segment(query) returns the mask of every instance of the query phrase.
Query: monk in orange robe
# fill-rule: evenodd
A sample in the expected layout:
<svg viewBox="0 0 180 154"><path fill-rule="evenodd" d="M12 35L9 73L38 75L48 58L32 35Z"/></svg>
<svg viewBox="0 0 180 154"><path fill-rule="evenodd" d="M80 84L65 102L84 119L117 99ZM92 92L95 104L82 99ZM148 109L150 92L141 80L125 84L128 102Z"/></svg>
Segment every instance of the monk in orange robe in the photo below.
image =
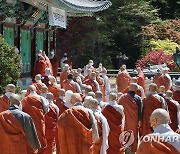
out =
<svg viewBox="0 0 180 154"><path fill-rule="evenodd" d="M118 92L124 92L124 91L130 84L131 77L130 77L128 72L127 72L123 66L122 68L121 66L120 71L116 78L116 83Z"/></svg>
<svg viewBox="0 0 180 154"><path fill-rule="evenodd" d="M38 73L35 77L35 82L33 82L33 84L36 88L38 96L41 92L42 87L46 84L42 83L41 79L41 75L39 74Z"/></svg>
<svg viewBox="0 0 180 154"><path fill-rule="evenodd" d="M162 73L160 69L159 70L158 68L157 73L153 78L153 84L154 82L157 86L159 80L159 76L160 77Z"/></svg>
<svg viewBox="0 0 180 154"><path fill-rule="evenodd" d="M92 72L90 78L91 79L86 80L84 83L84 84L89 85L93 88L92 89L93 92L100 91L100 88L98 82L96 80L96 73L94 72Z"/></svg>
<svg viewBox="0 0 180 154"><path fill-rule="evenodd" d="M0 96L0 112L2 112L6 110L8 110L8 109L10 105L9 99L12 94L15 93L15 85L11 84L8 84L6 87L6 93L4 95Z"/></svg>
<svg viewBox="0 0 180 154"><path fill-rule="evenodd" d="M80 94L76 93L74 93L71 98L71 103L75 106L70 109L66 110L60 117L58 121L58 135L60 143L60 153L65 154L88 154L90 151L90 147L92 146L93 140L92 133L92 128L97 128L97 125L96 127L92 127L92 123L94 126L94 121L92 121L92 120L94 116L83 107L81 102L82 100ZM94 136L96 136L97 135L93 135ZM94 138L97 139L96 137Z"/></svg>
<svg viewBox="0 0 180 154"><path fill-rule="evenodd" d="M42 55L44 58L47 68L51 69L50 70L51 75L53 75L53 72L52 65L49 58L47 57L45 51L42 51Z"/></svg>
<svg viewBox="0 0 180 154"><path fill-rule="evenodd" d="M54 100L53 96L54 97L52 93L47 93L47 96L46 97L49 103L49 111L45 116L45 127L46 125L45 133L45 137L47 141L47 147L44 149L43 154L53 154L53 153L55 150L56 144L56 140L55 140L57 133L57 122L59 114L59 108L55 105L53 101Z"/></svg>
<svg viewBox="0 0 180 154"><path fill-rule="evenodd" d="M51 51L51 56L50 61L52 65L53 75L54 77L58 77L57 76L59 65L59 60L57 56L58 55L55 55L54 51Z"/></svg>
<svg viewBox="0 0 180 154"><path fill-rule="evenodd" d="M100 87L100 89L102 93L103 96L101 97L103 97L102 100L105 101L105 95L106 89L104 80L101 76L100 78L100 74L101 73L97 72L96 73L97 77L96 75L96 80L98 83Z"/></svg>
<svg viewBox="0 0 180 154"><path fill-rule="evenodd" d="M38 150L39 154L43 153L44 148L48 145L47 144L45 136L45 113L47 113L49 109L48 106L49 105L48 101L44 98L38 95L37 95L35 86L31 85L28 87L29 95L25 97L22 101L22 110L27 113L31 116L35 124L39 140L40 140L41 145L41 149ZM30 154L34 153L35 152L27 143L27 153Z"/></svg>
<svg viewBox="0 0 180 154"><path fill-rule="evenodd" d="M124 113L126 117L126 121L124 130L127 131L133 131L134 139L134 143L131 145L130 146L131 152L135 152L137 151L138 141L138 134L139 130L137 130L141 127L142 119L142 102L141 98L137 95L136 96L135 92L137 89L137 84L135 83L131 83L130 86L129 90L131 90L126 94L124 94L119 98L118 103L124 107Z"/></svg>
<svg viewBox="0 0 180 154"><path fill-rule="evenodd" d="M57 100L59 96L59 92L60 88L56 83L56 81L55 77L51 76L50 78L49 76L50 85L49 83L48 90L49 92L53 93L54 97L54 100Z"/></svg>
<svg viewBox="0 0 180 154"><path fill-rule="evenodd" d="M124 154L123 145L120 143L119 138L120 135L124 129L124 123L125 117L123 109L125 109L120 105L118 105L116 101L117 97L116 94L112 93L110 93L109 98L110 102L109 103L102 111L102 113L106 118L108 122L110 129L110 130L108 138L109 148L107 150L107 154Z"/></svg>
<svg viewBox="0 0 180 154"><path fill-rule="evenodd" d="M87 70L87 74L84 78L82 82L83 83L87 80L91 79L90 78L90 74L91 76L92 71L93 70L89 69Z"/></svg>
<svg viewBox="0 0 180 154"><path fill-rule="evenodd" d="M23 154L27 153L26 144L25 145L26 141L32 148L36 150L40 148L41 146L39 140L37 136L36 129L32 119L29 115L23 112L19 109L20 101L20 97L16 94L12 94L10 98L10 105L9 109L0 113L0 135L1 133L0 142L0 153L3 154L12 154L14 153Z"/></svg>
<svg viewBox="0 0 180 154"><path fill-rule="evenodd" d="M55 103L58 107L61 111L61 107L65 102L64 98L65 96L65 90L64 89L60 89L59 92L59 97L55 102ZM59 113L59 115L60 115L60 114Z"/></svg>
<svg viewBox="0 0 180 154"><path fill-rule="evenodd" d="M60 84L63 89L63 81L64 83L67 79L68 74L70 73L69 70L69 65L65 64L64 68L64 72L61 72L60 77Z"/></svg>
<svg viewBox="0 0 180 154"><path fill-rule="evenodd" d="M145 94L146 92L146 87L145 80L145 76L143 72L139 66L137 69L136 69L138 73L137 78L138 81L137 84L143 87Z"/></svg>
<svg viewBox="0 0 180 154"><path fill-rule="evenodd" d="M157 85L153 83L151 83L149 87L149 92L150 92L149 96L146 97L143 101L143 110L144 110L143 114L142 127L141 134L142 136L146 135L150 133L152 133L152 132L149 122L151 114L155 109L160 108L167 109L167 106L165 101L164 98L157 94Z"/></svg>
<svg viewBox="0 0 180 154"><path fill-rule="evenodd" d="M38 54L38 58L35 64L34 70L33 73L33 80L37 74L42 74L40 75L45 76L45 69L48 67L45 61L45 59L42 55L42 50L40 50Z"/></svg>
<svg viewBox="0 0 180 154"><path fill-rule="evenodd" d="M154 110L150 118L150 124L154 131L152 134L145 135L141 142L137 152L137 154L153 154L151 153L158 154L179 154L180 152L180 143L179 139L173 139L174 137L179 138L180 138L180 135L176 133L172 130L168 124L170 122L170 118L169 114L166 110L162 109L159 108L159 109Z"/></svg>
<svg viewBox="0 0 180 154"><path fill-rule="evenodd" d="M180 116L179 118L180 112L180 104L176 101L172 99L172 95L173 95L172 91L168 90L169 91L166 91L165 99L168 107L169 114L171 119L171 123L169 124L173 131L174 131L180 132Z"/></svg>
<svg viewBox="0 0 180 154"><path fill-rule="evenodd" d="M173 93L173 99L177 101L178 101L179 105L180 103L180 80L177 80L174 85L175 87L175 91Z"/></svg>

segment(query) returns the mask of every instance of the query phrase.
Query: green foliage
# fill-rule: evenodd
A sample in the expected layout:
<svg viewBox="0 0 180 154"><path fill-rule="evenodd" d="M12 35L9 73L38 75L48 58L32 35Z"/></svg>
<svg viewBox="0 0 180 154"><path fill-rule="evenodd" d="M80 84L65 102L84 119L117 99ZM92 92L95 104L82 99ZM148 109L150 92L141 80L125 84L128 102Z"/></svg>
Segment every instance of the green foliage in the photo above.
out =
<svg viewBox="0 0 180 154"><path fill-rule="evenodd" d="M7 43L5 41L1 35L0 36L0 94L4 93L5 88L7 84L11 83L15 85L17 85L17 81L20 75L20 57L19 55L15 53L15 49Z"/></svg>
<svg viewBox="0 0 180 154"><path fill-rule="evenodd" d="M171 54L175 53L176 49L177 46L178 48L178 44L169 40L170 39L162 40L157 39L159 40L151 39L149 44L150 48L150 50L157 50L161 49L162 50L167 54Z"/></svg>

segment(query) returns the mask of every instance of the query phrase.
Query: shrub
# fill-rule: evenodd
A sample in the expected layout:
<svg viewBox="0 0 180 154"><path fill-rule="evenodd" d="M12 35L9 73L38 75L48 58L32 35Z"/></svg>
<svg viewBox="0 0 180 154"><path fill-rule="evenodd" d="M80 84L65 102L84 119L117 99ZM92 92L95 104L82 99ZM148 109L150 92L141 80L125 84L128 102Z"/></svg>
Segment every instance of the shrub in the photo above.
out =
<svg viewBox="0 0 180 154"><path fill-rule="evenodd" d="M0 36L0 94L3 94L5 89L6 85L10 83L17 85L17 81L20 75L20 56L16 53L15 52L15 48L11 46L5 41L1 35Z"/></svg>

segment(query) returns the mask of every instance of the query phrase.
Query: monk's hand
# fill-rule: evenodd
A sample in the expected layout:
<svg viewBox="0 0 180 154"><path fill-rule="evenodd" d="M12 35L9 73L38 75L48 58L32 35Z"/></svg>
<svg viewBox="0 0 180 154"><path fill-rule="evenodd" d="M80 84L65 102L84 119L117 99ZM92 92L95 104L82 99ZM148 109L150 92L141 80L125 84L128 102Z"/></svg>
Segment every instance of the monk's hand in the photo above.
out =
<svg viewBox="0 0 180 154"><path fill-rule="evenodd" d="M176 131L176 133L180 134L180 130L179 127Z"/></svg>
<svg viewBox="0 0 180 154"><path fill-rule="evenodd" d="M142 121L138 121L138 126L136 127L141 128L142 126Z"/></svg>

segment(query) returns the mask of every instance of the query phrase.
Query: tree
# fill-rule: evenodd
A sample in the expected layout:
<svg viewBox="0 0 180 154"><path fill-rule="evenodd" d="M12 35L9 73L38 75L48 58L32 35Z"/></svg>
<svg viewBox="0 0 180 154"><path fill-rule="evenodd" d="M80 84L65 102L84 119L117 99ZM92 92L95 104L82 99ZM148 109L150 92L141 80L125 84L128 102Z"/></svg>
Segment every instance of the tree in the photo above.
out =
<svg viewBox="0 0 180 154"><path fill-rule="evenodd" d="M15 54L15 49L6 42L5 41L1 35L0 36L0 94L4 93L5 88L7 84L11 83L17 85L17 81L20 75L20 57L16 52Z"/></svg>

